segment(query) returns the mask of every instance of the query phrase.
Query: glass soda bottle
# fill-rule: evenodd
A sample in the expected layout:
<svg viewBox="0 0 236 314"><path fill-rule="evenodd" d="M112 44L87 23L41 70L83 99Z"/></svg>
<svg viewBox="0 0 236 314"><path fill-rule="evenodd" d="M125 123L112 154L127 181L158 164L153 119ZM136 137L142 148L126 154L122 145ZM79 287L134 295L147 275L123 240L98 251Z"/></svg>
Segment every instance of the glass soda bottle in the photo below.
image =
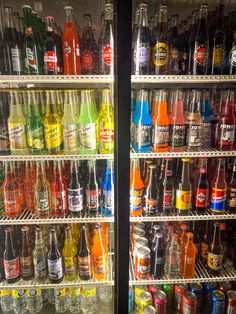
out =
<svg viewBox="0 0 236 314"><path fill-rule="evenodd" d="M27 309L31 314L35 313L39 313L42 309L43 305L42 297L42 293L41 289L27 289L26 291L26 295Z"/></svg>
<svg viewBox="0 0 236 314"><path fill-rule="evenodd" d="M50 233L50 243L48 255L47 259L48 265L48 269L49 279L51 283L55 283L56 284L60 283L63 279L63 272L62 257L60 252L58 248L57 236L55 228L51 228Z"/></svg>
<svg viewBox="0 0 236 314"><path fill-rule="evenodd" d="M81 293L81 288L73 289L75 288L68 290L69 298L69 312L72 313L81 313L81 298L82 300Z"/></svg>
<svg viewBox="0 0 236 314"><path fill-rule="evenodd" d="M195 41L198 29L198 18L199 12L198 10L194 10L193 12L192 10L191 23L189 31L189 40L187 43L188 47L189 45L188 56L188 73L190 76L193 72L194 55L195 45Z"/></svg>
<svg viewBox="0 0 236 314"><path fill-rule="evenodd" d="M61 288L63 289L56 289L54 290L55 300L55 309L57 313L63 313L67 312L67 311L69 307L69 296L66 288Z"/></svg>
<svg viewBox="0 0 236 314"><path fill-rule="evenodd" d="M21 276L23 280L29 280L33 278L33 261L30 247L29 246L29 227L27 226L23 226L21 229L22 240L21 247L20 263L21 267Z"/></svg>
<svg viewBox="0 0 236 314"><path fill-rule="evenodd" d="M234 158L233 169L232 168L232 173L229 180L228 185L228 191L227 204L227 208L231 211L235 211L236 209L236 158Z"/></svg>
<svg viewBox="0 0 236 314"><path fill-rule="evenodd" d="M84 14L84 26L81 43L81 70L82 74L86 75L91 74L91 75L99 73L98 72L98 48L94 35L94 31L93 31L91 15L89 14Z"/></svg>
<svg viewBox="0 0 236 314"><path fill-rule="evenodd" d="M103 178L101 188L102 188L101 213L105 216L113 216L114 214L114 176L113 161L111 160L107 160L107 164L105 172Z"/></svg>
<svg viewBox="0 0 236 314"><path fill-rule="evenodd" d="M92 101L92 92L94 91L88 90L82 90L81 93L81 102L80 113L78 119L79 131L79 153L82 154L96 154L97 150L97 137L96 133L97 123L97 111L95 105Z"/></svg>
<svg viewBox="0 0 236 314"><path fill-rule="evenodd" d="M90 280L92 277L92 270L91 257L88 242L87 238L86 227L83 225L82 225L80 230L80 234L78 246L78 270L79 278L82 280Z"/></svg>
<svg viewBox="0 0 236 314"><path fill-rule="evenodd" d="M207 178L207 158L201 158L200 161L200 172L195 191L194 196L194 207L198 214L199 213L203 213L207 211L209 203L209 184Z"/></svg>
<svg viewBox="0 0 236 314"><path fill-rule="evenodd" d="M80 183L79 180L78 173L78 169L77 165L75 161L71 161L71 169L70 171L71 175L69 184L68 189L68 194L69 212L70 216L75 217L81 217L83 214L83 188Z"/></svg>
<svg viewBox="0 0 236 314"><path fill-rule="evenodd" d="M3 155L9 155L10 153L10 144L9 140L8 123L8 119L5 105L3 100L1 98L0 100L0 154Z"/></svg>
<svg viewBox="0 0 236 314"><path fill-rule="evenodd" d="M77 248L74 243L72 238L72 234L70 226L67 226L65 230L65 237L64 246L62 250L63 263L64 267L64 275L66 280L71 281L77 278Z"/></svg>
<svg viewBox="0 0 236 314"><path fill-rule="evenodd" d="M24 162L20 161L15 161L14 164L14 170L15 176L17 180L18 185L20 192L20 196L21 206L22 210L26 208L26 196L24 186L25 171Z"/></svg>
<svg viewBox="0 0 236 314"><path fill-rule="evenodd" d="M35 213L35 197L34 186L36 181L35 172L35 163L32 161L26 161L25 174L24 184L25 195L27 195L26 200L26 206L27 210L31 212L31 213Z"/></svg>
<svg viewBox="0 0 236 314"><path fill-rule="evenodd" d="M46 246L45 245L42 234L42 231L40 227L36 227L35 232L35 245L33 251L34 274L35 278L40 281L44 281L47 277L48 272L47 261L47 256L48 250Z"/></svg>
<svg viewBox="0 0 236 314"><path fill-rule="evenodd" d="M92 314L96 313L97 307L97 291L96 286L83 286L81 290L82 298L82 313L84 314L88 314L88 313Z"/></svg>
<svg viewBox="0 0 236 314"><path fill-rule="evenodd" d="M67 75L80 75L81 73L81 69L80 48L80 39L78 34L76 28L73 17L74 17L73 7L69 6L65 6L64 9L65 10L66 20L62 38L63 52L64 74Z"/></svg>
<svg viewBox="0 0 236 314"><path fill-rule="evenodd" d="M99 128L99 152L102 154L110 154L114 152L114 114L113 107L111 101L111 93L110 89L107 88L102 90L102 100L98 118Z"/></svg>
<svg viewBox="0 0 236 314"><path fill-rule="evenodd" d="M182 274L183 278L193 278L195 274L195 265L196 251L196 247L193 242L193 234L189 232L185 235L187 236L187 241L186 245L184 249L183 271Z"/></svg>
<svg viewBox="0 0 236 314"><path fill-rule="evenodd" d="M139 161L138 159L132 159L131 163L130 184L130 215L133 216L141 216L144 210L143 205L144 184L141 178L140 172Z"/></svg>
<svg viewBox="0 0 236 314"><path fill-rule="evenodd" d="M209 91L203 91L202 97L201 100L201 114L203 123L202 128L202 144L203 148L210 148L212 145L212 126L213 118L211 110L210 95Z"/></svg>
<svg viewBox="0 0 236 314"><path fill-rule="evenodd" d="M13 240L13 230L10 226L5 229L5 240L4 261L4 266L6 282L10 284L15 283L19 280L21 276L20 269L20 258L14 243Z"/></svg>
<svg viewBox="0 0 236 314"><path fill-rule="evenodd" d="M151 267L151 274L153 278L157 279L161 278L164 274L165 253L164 245L163 236L161 233L157 233L151 247L151 262L152 260Z"/></svg>
<svg viewBox="0 0 236 314"><path fill-rule="evenodd" d="M209 243L209 247L207 257L207 264L209 272L214 275L218 275L220 270L222 269L223 248L222 246L220 231L220 227L218 222L214 222L213 224L214 232L213 230L213 235L210 245Z"/></svg>
<svg viewBox="0 0 236 314"><path fill-rule="evenodd" d="M207 255L210 242L211 238L211 225L210 221L206 221L205 230L201 244L201 259L202 261L206 266L207 262Z"/></svg>
<svg viewBox="0 0 236 314"><path fill-rule="evenodd" d="M93 240L93 244L91 250L92 270L93 277L100 280L106 278L107 274L107 266L106 253L105 249L103 245L101 233L101 226L97 225L96 224L94 231Z"/></svg>
<svg viewBox="0 0 236 314"><path fill-rule="evenodd" d="M157 168L155 164L151 164L149 167L150 169L150 173L146 188L145 187L144 198L144 212L146 216L153 216L157 215L159 199L158 200L159 192L157 172Z"/></svg>
<svg viewBox="0 0 236 314"><path fill-rule="evenodd" d="M11 312L13 309L13 303L11 290L3 289L1 290L0 291L0 301L1 309L3 312L4 313L11 313Z"/></svg>
<svg viewBox="0 0 236 314"><path fill-rule="evenodd" d="M12 294L13 310L15 314L22 314L27 313L27 307L25 291L17 289L18 290L12 290Z"/></svg>
<svg viewBox="0 0 236 314"><path fill-rule="evenodd" d="M171 237L171 243L168 250L167 264L167 268L166 275L167 275L172 278L177 278L180 274L180 259L181 251L180 246L178 240L178 235L175 233L173 233Z"/></svg>
<svg viewBox="0 0 236 314"><path fill-rule="evenodd" d="M89 178L85 188L86 202L86 212L89 217L98 216L100 207L100 193L101 193L96 175L96 163L94 160L90 160L88 166L89 172L88 174Z"/></svg>
<svg viewBox="0 0 236 314"><path fill-rule="evenodd" d="M22 210L20 198L20 191L18 183L13 171L12 163L11 162L7 162L6 164L5 162L5 178L3 183L2 188L4 199L4 211L5 215L9 218L15 218L19 216L21 214Z"/></svg>
<svg viewBox="0 0 236 314"><path fill-rule="evenodd" d="M170 50L169 69L169 73L174 75L179 74L180 70L179 66L180 54L180 38L179 31L178 27L179 17L178 15L171 15L171 19L170 36L171 40L170 41Z"/></svg>

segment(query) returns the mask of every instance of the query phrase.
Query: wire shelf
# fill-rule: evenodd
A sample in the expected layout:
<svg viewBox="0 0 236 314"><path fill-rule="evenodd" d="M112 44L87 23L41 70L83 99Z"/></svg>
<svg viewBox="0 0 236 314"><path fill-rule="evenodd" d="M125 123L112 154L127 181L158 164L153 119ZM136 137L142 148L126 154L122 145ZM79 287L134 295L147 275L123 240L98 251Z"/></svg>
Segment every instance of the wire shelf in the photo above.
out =
<svg viewBox="0 0 236 314"><path fill-rule="evenodd" d="M66 160L89 160L93 159L95 160L114 159L114 155L112 154L89 154L87 155L9 155L5 156L1 155L0 157L0 161L20 161L35 160L33 161L42 160L51 160L55 161Z"/></svg>

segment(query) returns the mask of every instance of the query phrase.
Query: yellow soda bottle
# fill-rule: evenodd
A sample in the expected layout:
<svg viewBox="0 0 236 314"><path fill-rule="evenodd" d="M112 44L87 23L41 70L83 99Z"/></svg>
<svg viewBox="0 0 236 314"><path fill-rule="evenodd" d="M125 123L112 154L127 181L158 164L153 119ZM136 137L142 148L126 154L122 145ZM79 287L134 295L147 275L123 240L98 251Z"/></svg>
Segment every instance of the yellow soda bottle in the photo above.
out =
<svg viewBox="0 0 236 314"><path fill-rule="evenodd" d="M109 154L113 153L114 149L114 116L113 107L111 101L111 92L109 88L104 88L102 92L102 101L99 113L99 150L101 154Z"/></svg>
<svg viewBox="0 0 236 314"><path fill-rule="evenodd" d="M65 237L64 246L62 250L62 254L64 265L64 269L65 279L69 281L75 280L77 276L77 248L74 243L72 238L72 234L70 226L67 226L66 228L66 232Z"/></svg>

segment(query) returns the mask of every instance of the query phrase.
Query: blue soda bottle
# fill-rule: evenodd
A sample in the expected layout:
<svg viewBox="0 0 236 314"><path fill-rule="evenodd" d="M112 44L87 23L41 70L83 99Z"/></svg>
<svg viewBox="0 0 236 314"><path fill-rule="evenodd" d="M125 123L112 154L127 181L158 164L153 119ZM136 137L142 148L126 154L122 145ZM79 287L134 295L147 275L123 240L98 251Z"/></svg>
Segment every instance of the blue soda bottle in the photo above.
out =
<svg viewBox="0 0 236 314"><path fill-rule="evenodd" d="M213 118L211 109L210 98L210 92L208 91L203 91L203 94L201 98L201 114L203 122L202 139L202 146L205 148L210 148L212 145L212 122Z"/></svg>
<svg viewBox="0 0 236 314"><path fill-rule="evenodd" d="M133 141L132 146L135 151L135 152L139 152L144 153L150 152L151 148L151 136L152 120L149 111L149 103L148 90L144 89L143 89L139 91L136 103L136 109L133 115Z"/></svg>
<svg viewBox="0 0 236 314"><path fill-rule="evenodd" d="M105 216L113 216L114 214L114 176L113 165L113 161L109 160L107 162L107 167L105 172L104 175L102 183L102 200L101 213Z"/></svg>

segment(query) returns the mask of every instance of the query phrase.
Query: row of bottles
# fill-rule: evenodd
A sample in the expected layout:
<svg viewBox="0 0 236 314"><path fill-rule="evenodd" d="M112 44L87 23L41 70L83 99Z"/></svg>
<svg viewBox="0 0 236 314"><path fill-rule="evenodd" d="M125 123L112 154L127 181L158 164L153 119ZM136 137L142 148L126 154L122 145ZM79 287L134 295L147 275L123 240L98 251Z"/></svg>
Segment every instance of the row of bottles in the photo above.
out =
<svg viewBox="0 0 236 314"><path fill-rule="evenodd" d="M104 88L98 101L99 105L99 113L98 111L95 97L98 94L93 90L66 90L62 91L56 90L25 90L21 91L17 90L2 90L0 104L0 132L1 136L0 147L1 154L11 154L15 155L24 154L63 154L95 154L99 151L102 154L109 154L113 153L114 147L114 113L111 98L111 94L110 89Z"/></svg>
<svg viewBox="0 0 236 314"><path fill-rule="evenodd" d="M236 74L236 68L235 52L236 46L236 16L235 11L230 12L227 17L224 14L224 6L221 2L213 12L208 12L208 4L201 4L200 10L194 10L190 16L179 25L179 15L173 13L168 21L168 6L165 4L160 4L155 14L155 18L154 25L148 25L148 6L145 2L141 1L136 8L133 31L132 54L132 73L135 75L144 75L149 74L162 75L171 74L176 75L180 74L199 75L203 75L210 74L214 75L227 74Z"/></svg>
<svg viewBox="0 0 236 314"><path fill-rule="evenodd" d="M226 175L226 167L224 158L223 157L209 159L205 158L194 159L184 158L178 160L169 158L154 161L141 159L132 159L130 177L130 216L139 216L143 215L147 216L170 215L190 215L191 211L195 214L206 214L208 210L212 214L224 214L227 209L234 213L236 209L236 159L229 161L227 167L227 178ZM142 167L142 171L140 171L140 162Z"/></svg>
<svg viewBox="0 0 236 314"><path fill-rule="evenodd" d="M209 148L213 147L219 150L233 150L235 143L235 126L236 122L235 111L235 94L234 90L221 90L217 92L206 90L169 90L156 89L150 91L142 89L132 93L131 114L131 141L132 147L135 152L163 152L172 151L177 152L186 150L193 151L198 151L202 148Z"/></svg>
<svg viewBox="0 0 236 314"><path fill-rule="evenodd" d="M2 34L0 37L0 74L10 74L14 75L29 74L36 75L40 74L53 75L61 74L70 75L77 75L84 74L88 75L103 74L101 75L113 74L114 56L113 21L113 4L109 2L104 4L104 11L101 15L102 19L98 41L96 41L90 13L84 14L84 27L81 40L77 29L77 25L74 18L74 10L70 5L64 8L66 20L63 32L56 22L53 16L47 16L43 22L41 18L29 5L23 5L22 9L23 13L23 18L9 6L3 6L1 14L3 29Z"/></svg>
<svg viewBox="0 0 236 314"><path fill-rule="evenodd" d="M108 254L108 223L102 223L98 225L82 225L80 226L73 224L69 226L62 225L49 227L34 227L24 226L19 229L10 227L2 227L1 232L1 249L0 254L1 264L1 281L6 280L7 283L15 283L21 279L27 281L34 278L39 282L45 282L48 278L51 284L59 284L64 278L68 281L73 281L78 278L85 281L92 279L103 280L109 278L108 269L108 263L111 263ZM5 232L5 246L4 243L4 230Z"/></svg>
<svg viewBox="0 0 236 314"><path fill-rule="evenodd" d="M40 161L35 162L31 161L23 162L7 162L0 168L1 176L1 211L7 218L18 218L25 209L39 218L47 218L51 217L60 218L68 216L73 217L95 217L99 215L106 216L114 216L114 179L113 160L97 162L91 159L90 161L81 161L79 164L74 161L68 162L48 161L44 162Z"/></svg>

